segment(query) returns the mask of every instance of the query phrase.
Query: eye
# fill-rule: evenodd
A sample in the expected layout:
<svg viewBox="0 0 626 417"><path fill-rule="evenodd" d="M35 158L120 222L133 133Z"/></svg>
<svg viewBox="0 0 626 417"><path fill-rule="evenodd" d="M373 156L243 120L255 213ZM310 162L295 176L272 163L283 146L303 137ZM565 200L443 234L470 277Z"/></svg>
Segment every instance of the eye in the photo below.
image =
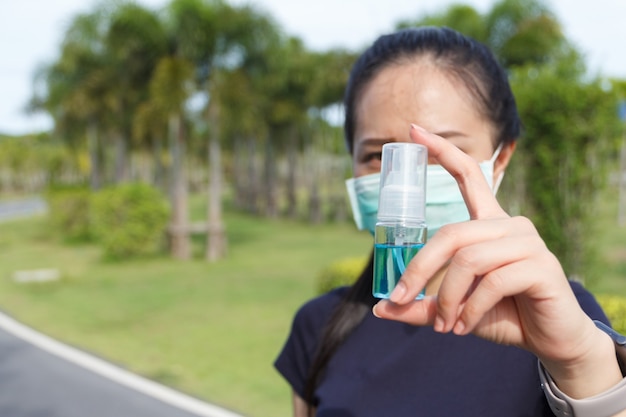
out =
<svg viewBox="0 0 626 417"><path fill-rule="evenodd" d="M382 152L372 152L365 155L365 162L376 161L381 161L382 156Z"/></svg>
<svg viewBox="0 0 626 417"><path fill-rule="evenodd" d="M368 173L372 173L380 171L382 152L371 152L364 155L363 159L362 164L366 169Z"/></svg>
<svg viewBox="0 0 626 417"><path fill-rule="evenodd" d="M382 151L379 147L377 150L371 149L373 150L363 151L358 154L358 162L364 164L369 164L373 162L376 163L380 163L382 156Z"/></svg>

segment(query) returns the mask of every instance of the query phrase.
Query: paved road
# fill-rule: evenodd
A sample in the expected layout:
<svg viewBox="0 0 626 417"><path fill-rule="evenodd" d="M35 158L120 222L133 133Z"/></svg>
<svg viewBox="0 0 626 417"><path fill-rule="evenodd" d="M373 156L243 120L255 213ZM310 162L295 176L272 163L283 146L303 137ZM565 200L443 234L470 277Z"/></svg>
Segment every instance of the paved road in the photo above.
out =
<svg viewBox="0 0 626 417"><path fill-rule="evenodd" d="M235 414L176 392L160 385L136 376L82 352L58 343L21 325L0 313L0 416L5 417L212 417L242 417Z"/></svg>
<svg viewBox="0 0 626 417"><path fill-rule="evenodd" d="M41 198L35 197L22 199L16 200L0 201L0 221L12 219L13 218L22 217L45 213L47 210L46 202Z"/></svg>

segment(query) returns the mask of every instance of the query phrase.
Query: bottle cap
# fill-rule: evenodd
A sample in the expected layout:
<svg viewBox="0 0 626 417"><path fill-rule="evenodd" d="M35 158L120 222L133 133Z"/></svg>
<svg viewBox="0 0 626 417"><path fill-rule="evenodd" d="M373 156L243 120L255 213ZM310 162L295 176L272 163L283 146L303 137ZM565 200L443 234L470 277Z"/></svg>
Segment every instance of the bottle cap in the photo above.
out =
<svg viewBox="0 0 626 417"><path fill-rule="evenodd" d="M383 145L382 156L378 217L378 221L394 221L398 220L423 223L425 219L426 170L428 162L427 147L414 143L394 142Z"/></svg>

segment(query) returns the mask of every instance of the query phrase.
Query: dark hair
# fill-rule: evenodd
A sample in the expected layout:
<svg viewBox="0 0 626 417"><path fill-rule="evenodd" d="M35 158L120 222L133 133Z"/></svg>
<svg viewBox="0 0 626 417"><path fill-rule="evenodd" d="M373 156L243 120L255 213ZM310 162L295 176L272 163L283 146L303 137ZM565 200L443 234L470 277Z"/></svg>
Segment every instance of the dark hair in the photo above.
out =
<svg viewBox="0 0 626 417"><path fill-rule="evenodd" d="M309 407L309 415L312 415L312 407L316 406L314 396L315 391L320 382L328 362L337 349L350 334L361 322L377 301L372 295L373 251L370 258L360 276L350 289L334 311L325 327L322 338L317 348L304 389L304 399Z"/></svg>
<svg viewBox="0 0 626 417"><path fill-rule="evenodd" d="M344 134L348 150L352 153L356 121L356 105L365 86L384 69L392 65L407 63L420 58L430 58L436 66L463 82L478 104L478 109L495 128L495 144L517 140L520 133L521 125L514 97L505 71L488 48L481 43L448 28L422 27L403 30L395 33L381 36L358 59L352 69L344 97L345 118L344 125Z"/></svg>
<svg viewBox="0 0 626 417"><path fill-rule="evenodd" d="M495 135L494 144L515 141L520 133L520 122L514 98L505 72L489 49L477 41L447 28L423 27L404 30L378 38L360 57L353 66L344 97L345 116L344 133L348 149L352 154L356 119L356 105L364 88L384 69L392 65L407 63L420 58L431 59L434 64L463 82L472 96L477 100L479 111L493 124ZM309 406L310 415L315 405L314 393L322 378L328 362L338 348L362 321L376 302L371 293L373 269L371 256L368 265L335 310L325 328L310 369L305 386L304 399Z"/></svg>

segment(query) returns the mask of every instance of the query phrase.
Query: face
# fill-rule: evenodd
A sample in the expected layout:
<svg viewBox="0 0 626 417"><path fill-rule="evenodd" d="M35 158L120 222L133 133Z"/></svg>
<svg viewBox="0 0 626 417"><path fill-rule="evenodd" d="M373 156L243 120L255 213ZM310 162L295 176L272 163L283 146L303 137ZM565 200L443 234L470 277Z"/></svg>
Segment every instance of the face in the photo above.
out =
<svg viewBox="0 0 626 417"><path fill-rule="evenodd" d="M494 151L493 129L491 123L478 111L477 104L461 81L443 72L427 61L418 61L389 66L384 69L365 86L355 109L356 119L353 158L354 177L380 172L380 160L383 144L390 142L409 142L409 125L414 122L429 131L445 138L479 162L490 159ZM506 165L513 149L513 145L503 151L494 171L499 175Z"/></svg>

